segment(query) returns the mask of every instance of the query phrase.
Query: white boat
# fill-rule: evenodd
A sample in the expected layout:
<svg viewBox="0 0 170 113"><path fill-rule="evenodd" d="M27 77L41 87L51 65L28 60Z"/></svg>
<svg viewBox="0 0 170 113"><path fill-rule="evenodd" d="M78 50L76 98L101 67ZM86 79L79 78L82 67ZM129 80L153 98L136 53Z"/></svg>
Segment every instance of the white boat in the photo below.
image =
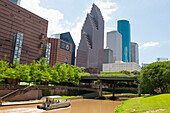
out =
<svg viewBox="0 0 170 113"><path fill-rule="evenodd" d="M64 99L60 100L59 98L61 98L61 96L46 96L42 98L44 100L42 104L39 106L38 104L37 108L40 109L49 110L54 109L67 107L71 105L70 100L68 99Z"/></svg>

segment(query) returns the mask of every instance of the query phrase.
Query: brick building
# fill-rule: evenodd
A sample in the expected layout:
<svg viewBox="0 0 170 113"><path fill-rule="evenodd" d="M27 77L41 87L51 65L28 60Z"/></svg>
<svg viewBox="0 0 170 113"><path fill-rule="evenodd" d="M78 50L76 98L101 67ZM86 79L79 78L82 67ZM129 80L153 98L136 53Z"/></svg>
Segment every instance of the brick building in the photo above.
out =
<svg viewBox="0 0 170 113"><path fill-rule="evenodd" d="M53 38L48 38L48 44L46 44L51 46L46 48L50 50L47 52L46 53L47 64L48 62L50 65L51 66L55 65L55 63L60 62L61 64L65 64L63 63L71 65L72 53L72 44L69 43L65 41L59 39Z"/></svg>
<svg viewBox="0 0 170 113"><path fill-rule="evenodd" d="M43 51L43 45L46 43L47 39L47 33L48 21L40 17L13 3L7 0L0 0L0 59L6 60L11 63L16 59L22 63L30 64L33 60L36 60L40 58L45 55ZM6 56L6 58L3 57Z"/></svg>

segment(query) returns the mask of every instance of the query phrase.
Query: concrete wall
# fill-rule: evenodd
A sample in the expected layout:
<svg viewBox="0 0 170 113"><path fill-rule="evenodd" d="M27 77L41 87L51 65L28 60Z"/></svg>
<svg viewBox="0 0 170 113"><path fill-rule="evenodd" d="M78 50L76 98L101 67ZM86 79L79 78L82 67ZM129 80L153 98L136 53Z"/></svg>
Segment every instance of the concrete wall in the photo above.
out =
<svg viewBox="0 0 170 113"><path fill-rule="evenodd" d="M141 69L140 65L134 62L127 62L129 63L121 62L115 62L117 63L103 64L103 72L119 72L123 70L126 70L131 72L137 70L137 71L141 71Z"/></svg>
<svg viewBox="0 0 170 113"><path fill-rule="evenodd" d="M67 95L67 88L63 88L59 87L58 88L54 86L50 87L46 86L42 87L44 86L37 87L39 86L36 86L34 87L29 91L24 94L19 94L6 100L7 101L18 101L29 100L40 99L42 96L42 89L48 89L51 93L52 96L55 90L56 91L56 95ZM1 97L11 92L16 90L17 89L22 89L24 88L20 88L24 86L12 86L8 85L10 86L4 85L0 85L0 97Z"/></svg>

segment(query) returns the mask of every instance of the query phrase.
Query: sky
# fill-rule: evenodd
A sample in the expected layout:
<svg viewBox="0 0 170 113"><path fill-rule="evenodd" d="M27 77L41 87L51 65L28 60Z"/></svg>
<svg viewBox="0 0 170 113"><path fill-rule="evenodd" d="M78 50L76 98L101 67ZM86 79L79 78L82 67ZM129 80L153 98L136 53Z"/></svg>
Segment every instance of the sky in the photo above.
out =
<svg viewBox="0 0 170 113"><path fill-rule="evenodd" d="M105 22L105 48L106 46L106 33L113 30L117 30L117 20L125 19L129 20L131 29L131 42L137 42L139 46L139 60L140 64L143 63L151 63L156 61L156 58L170 58L170 34L169 36L170 30L170 0L21 0L21 7L22 7L40 16L49 21L48 28L48 36L58 33L70 32L76 45L77 50L80 40L81 36L81 30L87 14L88 12L89 14L91 9L94 2L100 9L104 18Z"/></svg>

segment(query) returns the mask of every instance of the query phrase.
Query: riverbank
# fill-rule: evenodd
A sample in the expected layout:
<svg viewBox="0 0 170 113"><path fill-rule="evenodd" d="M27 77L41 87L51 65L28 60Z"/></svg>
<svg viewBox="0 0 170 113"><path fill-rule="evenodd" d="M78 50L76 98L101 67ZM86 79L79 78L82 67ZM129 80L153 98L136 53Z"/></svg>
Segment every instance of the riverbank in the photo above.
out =
<svg viewBox="0 0 170 113"><path fill-rule="evenodd" d="M138 112L144 112L148 113L152 112L167 113L170 111L170 93L166 94L162 94L150 96L139 97L130 99L122 102L124 103L120 106L116 108L116 113L121 113Z"/></svg>

